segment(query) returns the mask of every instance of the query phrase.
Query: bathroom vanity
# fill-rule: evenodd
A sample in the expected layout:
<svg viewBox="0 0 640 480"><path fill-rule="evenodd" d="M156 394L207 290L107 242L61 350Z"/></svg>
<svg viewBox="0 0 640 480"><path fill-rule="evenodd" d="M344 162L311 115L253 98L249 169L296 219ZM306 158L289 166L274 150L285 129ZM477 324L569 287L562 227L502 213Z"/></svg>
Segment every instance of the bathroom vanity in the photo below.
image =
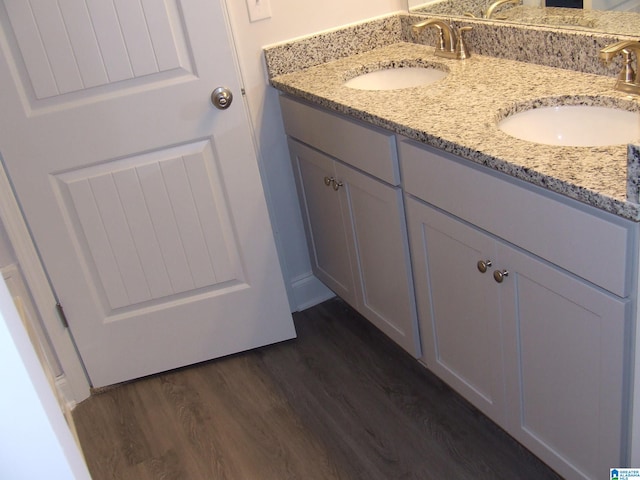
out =
<svg viewBox="0 0 640 480"><path fill-rule="evenodd" d="M420 357L420 350L404 212L397 157L395 136L390 132L366 126L295 101L287 97L281 97L281 104L301 204L314 274L338 295L350 304L406 350L416 357Z"/></svg>
<svg viewBox="0 0 640 480"><path fill-rule="evenodd" d="M628 464L631 374L636 308L639 213L636 188L627 174L627 145L607 147L569 147L535 144L510 137L497 127L498 120L515 112L541 105L594 104L639 111L638 104L613 90L613 79L477 55L466 61L435 59L429 46L398 43L271 78L272 84L283 92L281 104L314 272L321 280L412 355L568 480L608 478L609 468ZM444 70L448 76L432 84L400 90L381 91L353 90L342 85L350 78L372 70L418 65Z"/></svg>

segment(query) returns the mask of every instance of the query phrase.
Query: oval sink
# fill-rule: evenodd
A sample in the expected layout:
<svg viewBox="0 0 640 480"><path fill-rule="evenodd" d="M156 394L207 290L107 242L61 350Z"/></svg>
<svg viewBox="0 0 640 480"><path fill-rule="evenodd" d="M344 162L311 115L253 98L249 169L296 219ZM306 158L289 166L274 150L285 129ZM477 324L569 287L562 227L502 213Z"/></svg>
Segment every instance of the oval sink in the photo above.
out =
<svg viewBox="0 0 640 480"><path fill-rule="evenodd" d="M442 79L447 76L447 72L431 67L404 67L400 68L391 68L378 70L357 76L346 81L344 85L350 88L362 90L391 90L408 88L426 85L430 84Z"/></svg>
<svg viewBox="0 0 640 480"><path fill-rule="evenodd" d="M609 107L589 105L562 105L535 108L510 115L498 122L498 128L509 135L522 140L546 145L588 147L599 146L610 146L635 142L640 139L640 113Z"/></svg>

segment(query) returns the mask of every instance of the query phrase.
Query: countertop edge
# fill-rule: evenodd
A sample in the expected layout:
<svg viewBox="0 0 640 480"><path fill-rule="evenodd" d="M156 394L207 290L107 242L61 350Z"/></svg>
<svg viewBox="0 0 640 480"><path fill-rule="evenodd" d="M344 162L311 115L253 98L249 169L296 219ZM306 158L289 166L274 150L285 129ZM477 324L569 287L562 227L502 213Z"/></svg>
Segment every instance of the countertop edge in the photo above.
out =
<svg viewBox="0 0 640 480"><path fill-rule="evenodd" d="M388 130L409 139L460 157L475 164L483 166L580 202L598 209L635 222L640 222L640 205L629 201L623 201L569 182L546 175L531 169L456 143L441 138L426 131L418 131L385 119L372 114L329 99L317 96L304 90L293 87L284 82L279 81L278 77L274 77L269 81L273 87L281 92L360 121ZM630 172L635 171L639 174L635 177L640 179L640 146L629 145L629 164L636 165L635 169L630 167ZM637 193L640 184L640 180L629 181L633 186L627 186L627 193L631 190ZM631 162L631 151L635 152L635 161Z"/></svg>

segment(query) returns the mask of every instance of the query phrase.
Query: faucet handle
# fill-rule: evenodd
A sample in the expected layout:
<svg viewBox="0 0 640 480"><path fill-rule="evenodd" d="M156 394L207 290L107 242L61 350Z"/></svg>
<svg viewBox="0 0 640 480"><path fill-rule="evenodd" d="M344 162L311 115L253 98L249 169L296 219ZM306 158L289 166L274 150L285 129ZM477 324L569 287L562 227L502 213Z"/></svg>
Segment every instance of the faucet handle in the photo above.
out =
<svg viewBox="0 0 640 480"><path fill-rule="evenodd" d="M463 37L463 32L467 31L472 30L473 27L469 26L464 26L457 29L458 31L457 40L455 48L456 56L457 59L465 59L471 56Z"/></svg>
<svg viewBox="0 0 640 480"><path fill-rule="evenodd" d="M631 83L636 82L636 73L633 68L632 63L631 51L624 49L621 51L623 58L623 66L620 72L617 80L626 83Z"/></svg>
<svg viewBox="0 0 640 480"><path fill-rule="evenodd" d="M433 25L436 27L438 34L438 38L439 46L435 48L439 50L445 51L446 49L445 35L443 30L441 26L437 25Z"/></svg>

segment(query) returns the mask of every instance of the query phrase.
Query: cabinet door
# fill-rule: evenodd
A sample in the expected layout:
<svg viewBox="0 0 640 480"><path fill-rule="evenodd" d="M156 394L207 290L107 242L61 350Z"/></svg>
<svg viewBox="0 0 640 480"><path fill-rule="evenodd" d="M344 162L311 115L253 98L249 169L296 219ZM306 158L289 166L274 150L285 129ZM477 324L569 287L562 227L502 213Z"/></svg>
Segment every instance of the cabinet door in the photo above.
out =
<svg viewBox="0 0 640 480"><path fill-rule="evenodd" d="M624 389L624 340L628 303L522 252L501 244L499 248L500 268L508 268L509 274L502 283L502 308L505 321L505 357L507 369L508 403L510 407L509 432L567 479L609 478L609 468L624 465L625 457L622 446L625 405L623 401Z"/></svg>
<svg viewBox="0 0 640 480"><path fill-rule="evenodd" d="M343 212L344 190L334 190L334 183L327 184L327 179L335 179L334 160L294 140L289 139L289 148L292 158L305 226L313 272L320 280L339 296L349 303L355 306L356 302L354 275L352 271L353 239L351 228L347 228L349 219L344 217Z"/></svg>
<svg viewBox="0 0 640 480"><path fill-rule="evenodd" d="M478 267L478 261L495 261L495 240L476 229L408 196L407 201L408 222L423 352L423 360L430 369L473 404L503 427L506 421L501 329L499 312L497 283L492 280L490 268L483 274Z"/></svg>
<svg viewBox="0 0 640 480"><path fill-rule="evenodd" d="M420 357L419 338L416 315L401 190L379 181L343 164L335 163L336 178L342 183L346 199L345 204L355 240L355 264L352 268L359 283L356 289L358 299L356 308L369 320L393 340L415 357Z"/></svg>

